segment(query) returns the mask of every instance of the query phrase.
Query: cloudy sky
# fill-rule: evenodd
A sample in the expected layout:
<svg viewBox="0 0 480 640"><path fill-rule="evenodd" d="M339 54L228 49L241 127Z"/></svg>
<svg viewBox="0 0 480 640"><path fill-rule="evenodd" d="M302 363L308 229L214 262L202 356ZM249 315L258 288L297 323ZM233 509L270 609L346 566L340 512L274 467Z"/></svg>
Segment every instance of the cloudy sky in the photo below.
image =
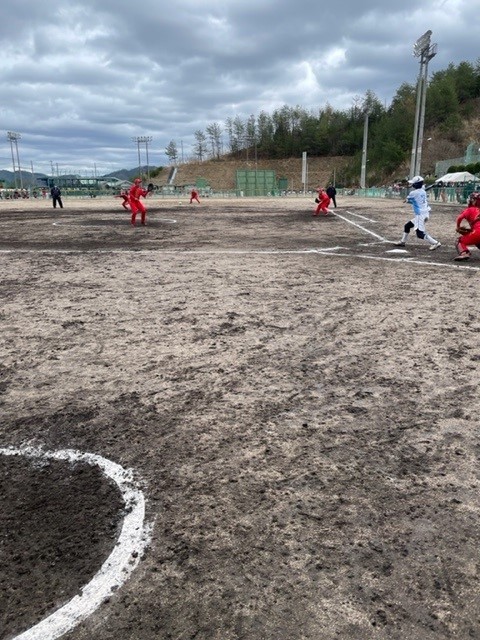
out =
<svg viewBox="0 0 480 640"><path fill-rule="evenodd" d="M369 89L387 106L403 82L415 84L420 65L412 52L414 42L428 30L432 30L432 43L438 43L438 54L429 64L429 74L465 60L475 64L479 55L471 25L478 24L480 0L337 0L329 3L316 0L146 0L50 0L47 4L34 0L3 0L0 25L2 62L0 67L1 123L0 168L12 169L12 153L7 131L21 134L18 146L21 168L47 173L101 174L138 165L138 145L131 139L150 135L149 165L166 165L165 147L174 139L185 160L191 156L195 132L215 122L223 126L228 116L245 118L288 105L317 110L328 103L336 109L347 109ZM146 162L145 146L141 144L141 164Z"/></svg>

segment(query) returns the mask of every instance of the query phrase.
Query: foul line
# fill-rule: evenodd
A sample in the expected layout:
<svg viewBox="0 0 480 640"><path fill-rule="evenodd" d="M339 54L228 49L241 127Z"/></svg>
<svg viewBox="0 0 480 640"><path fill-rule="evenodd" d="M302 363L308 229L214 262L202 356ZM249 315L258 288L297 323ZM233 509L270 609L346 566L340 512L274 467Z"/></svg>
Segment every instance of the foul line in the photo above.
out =
<svg viewBox="0 0 480 640"><path fill-rule="evenodd" d="M71 450L63 450L48 452L33 447L15 448L0 448L0 455L19 456L60 460L71 462L83 462L93 466L98 466L105 475L115 482L120 491L125 504L125 515L120 535L113 550L91 581L81 589L81 594L76 596L59 609L28 630L16 636L11 640L55 640L71 630L90 615L125 582L136 567L150 541L150 527L145 525L145 499L143 494L134 484L132 472L109 460L98 455Z"/></svg>
<svg viewBox="0 0 480 640"><path fill-rule="evenodd" d="M388 242L388 240L381 236L373 232L341 215L333 211L332 210L333 215L334 215L339 218L365 232L375 237L384 242Z"/></svg>
<svg viewBox="0 0 480 640"><path fill-rule="evenodd" d="M315 248L296 250L282 250L276 249L254 250L250 249L236 250L175 250L147 249L94 249L90 250L78 249L42 249L38 250L32 249L0 249L0 254L26 253L41 254L117 254L132 253L136 255L160 254L166 255L283 255L319 254L327 256L357 258L368 260L396 262L441 267L464 270L480 271L480 267L470 266L462 264L452 264L407 258L365 255L354 253L338 253L338 249L346 248L336 246L327 248ZM382 239L382 243L389 241Z"/></svg>
<svg viewBox="0 0 480 640"><path fill-rule="evenodd" d="M347 210L346 213L348 213L350 215L360 218L369 222L371 222L376 223L377 221L366 217L361 215ZM332 211L332 213L336 214L336 211Z"/></svg>

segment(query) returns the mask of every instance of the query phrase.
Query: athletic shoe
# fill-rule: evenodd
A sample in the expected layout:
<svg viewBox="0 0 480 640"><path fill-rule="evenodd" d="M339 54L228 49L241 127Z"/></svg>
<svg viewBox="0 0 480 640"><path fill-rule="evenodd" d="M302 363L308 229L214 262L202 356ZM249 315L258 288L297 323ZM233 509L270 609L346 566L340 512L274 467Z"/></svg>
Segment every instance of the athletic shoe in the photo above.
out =
<svg viewBox="0 0 480 640"><path fill-rule="evenodd" d="M460 261L469 260L470 258L470 253L468 252L462 252L462 253L454 258L455 261Z"/></svg>
<svg viewBox="0 0 480 640"><path fill-rule="evenodd" d="M405 242L400 242L402 241L395 243L394 242L394 246L400 247L404 247L406 246Z"/></svg>
<svg viewBox="0 0 480 640"><path fill-rule="evenodd" d="M441 246L441 243L437 241L435 244L431 245L430 244L429 250L431 251L435 250Z"/></svg>

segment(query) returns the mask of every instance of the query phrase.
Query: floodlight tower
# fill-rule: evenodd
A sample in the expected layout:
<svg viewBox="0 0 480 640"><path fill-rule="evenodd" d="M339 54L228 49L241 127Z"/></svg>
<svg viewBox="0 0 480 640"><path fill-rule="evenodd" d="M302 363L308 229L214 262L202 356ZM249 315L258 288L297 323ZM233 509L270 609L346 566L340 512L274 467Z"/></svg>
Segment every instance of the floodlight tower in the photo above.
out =
<svg viewBox="0 0 480 640"><path fill-rule="evenodd" d="M7 134L7 138L10 142L11 147L12 159L14 178L15 188L17 188L17 184L16 169L14 151L14 145L15 145L17 164L20 180L20 188L23 189L23 183L20 164L18 146L18 142L21 138L21 134L9 131Z"/></svg>
<svg viewBox="0 0 480 640"><path fill-rule="evenodd" d="M139 171L141 174L141 166L140 147L141 143L145 145L146 152L147 174L147 180L149 180L149 169L148 162L149 164L148 153L148 144L154 139L150 136L138 136L132 138L132 141L137 144L138 156Z"/></svg>
<svg viewBox="0 0 480 640"><path fill-rule="evenodd" d="M410 169L410 178L421 173L421 162L425 113L428 70L428 62L437 54L437 45L429 43L433 31L428 30L415 43L413 49L413 55L420 59L420 70L417 83L417 89L416 108L414 130Z"/></svg>

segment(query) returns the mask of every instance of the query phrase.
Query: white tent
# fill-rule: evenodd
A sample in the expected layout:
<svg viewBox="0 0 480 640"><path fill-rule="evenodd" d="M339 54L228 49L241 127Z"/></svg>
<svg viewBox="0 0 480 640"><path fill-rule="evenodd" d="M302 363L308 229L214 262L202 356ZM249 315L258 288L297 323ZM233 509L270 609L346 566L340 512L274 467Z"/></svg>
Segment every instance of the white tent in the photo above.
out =
<svg viewBox="0 0 480 640"><path fill-rule="evenodd" d="M435 181L436 183L441 182L445 184L454 183L476 182L480 183L480 179L474 175L467 171L448 173L443 176Z"/></svg>

